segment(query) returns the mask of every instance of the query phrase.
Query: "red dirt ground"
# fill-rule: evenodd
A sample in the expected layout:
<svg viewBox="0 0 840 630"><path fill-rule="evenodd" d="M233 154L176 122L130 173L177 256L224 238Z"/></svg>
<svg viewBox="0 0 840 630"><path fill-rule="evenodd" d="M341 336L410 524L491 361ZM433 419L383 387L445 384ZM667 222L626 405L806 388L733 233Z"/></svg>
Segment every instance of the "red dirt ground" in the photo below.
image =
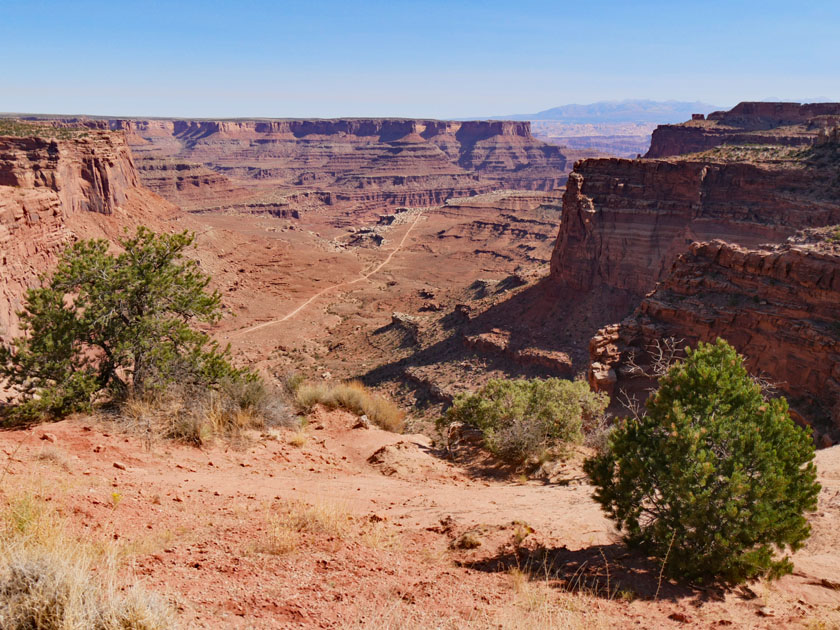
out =
<svg viewBox="0 0 840 630"><path fill-rule="evenodd" d="M81 417L32 429L0 432L1 487L6 499L28 491L52 505L78 535L88 540L113 540L127 559L126 580L134 579L175 602L182 625L189 628L528 628L551 627L609 628L836 628L840 622L840 459L837 447L817 453L823 491L808 545L795 555L796 573L772 584L758 583L729 594L662 584L657 597L659 567L627 553L593 500L577 466L567 467L565 484L541 484L491 474L469 457L462 466L445 461L425 437L357 428L355 415L316 408L306 430L306 444L295 447L291 430L279 430L202 450L169 442L147 443L112 424ZM289 545L272 533L298 516L302 505L315 506L326 524L304 527ZM526 525L535 531L517 548L512 540ZM458 549L456 543L473 537L482 544L474 549ZM534 571L530 582L511 568Z"/></svg>

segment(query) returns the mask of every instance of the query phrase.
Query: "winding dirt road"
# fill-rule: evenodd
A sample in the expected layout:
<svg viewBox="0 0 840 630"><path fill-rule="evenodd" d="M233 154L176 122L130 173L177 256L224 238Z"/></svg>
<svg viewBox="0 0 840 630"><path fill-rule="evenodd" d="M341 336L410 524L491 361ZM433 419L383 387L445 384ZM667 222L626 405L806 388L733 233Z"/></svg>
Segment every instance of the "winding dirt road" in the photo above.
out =
<svg viewBox="0 0 840 630"><path fill-rule="evenodd" d="M410 234L424 213L420 210L398 244L388 255L385 259L370 271L362 274L357 278L329 286L319 291L305 301L293 310L282 317L248 327L235 332L230 335L231 338L240 336L280 323L284 322L292 318L312 303L327 293L333 290L353 285L366 280L378 272L388 264L396 253L401 250Z"/></svg>

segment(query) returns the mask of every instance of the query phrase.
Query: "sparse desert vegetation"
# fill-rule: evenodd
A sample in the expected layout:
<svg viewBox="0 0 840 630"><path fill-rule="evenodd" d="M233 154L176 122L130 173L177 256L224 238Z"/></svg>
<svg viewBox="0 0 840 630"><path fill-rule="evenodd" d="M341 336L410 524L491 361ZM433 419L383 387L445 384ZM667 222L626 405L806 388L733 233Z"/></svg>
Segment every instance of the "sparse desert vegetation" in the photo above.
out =
<svg viewBox="0 0 840 630"><path fill-rule="evenodd" d="M458 397L439 424L446 425L457 422L475 426L483 432L485 444L489 450L503 459L521 464L530 458L546 457L551 450L560 455L565 447L583 442L584 433L602 429L602 418L609 401L606 395L591 392L588 384L580 380L572 381L554 378L543 380L492 380L477 392Z"/></svg>
<svg viewBox="0 0 840 630"><path fill-rule="evenodd" d="M0 627L9 630L168 630L178 627L172 608L164 599L148 591L138 584L121 585L115 550L107 545L100 546L74 539L67 531L63 520L41 500L28 494L13 498L7 498L0 519Z"/></svg>
<svg viewBox="0 0 840 630"><path fill-rule="evenodd" d="M320 404L330 409L344 409L360 416L365 416L374 424L386 430L399 433L403 431L405 414L397 405L383 396L372 392L360 382L354 380L349 382L312 384L308 383L299 383L294 388L294 400L302 411L310 412L315 405Z"/></svg>
<svg viewBox="0 0 840 630"><path fill-rule="evenodd" d="M597 489L595 496L609 516L615 520L629 545L639 547L660 559L666 572L677 578L734 584L765 575L777 577L794 570L789 556L777 557L777 552L799 550L811 533L806 514L816 510L819 491L813 459L815 451L810 433L793 422L785 398L767 397L743 367L743 359L723 339L714 344L701 344L668 370L647 403L647 411L622 423L611 435L606 450L587 462L586 469Z"/></svg>

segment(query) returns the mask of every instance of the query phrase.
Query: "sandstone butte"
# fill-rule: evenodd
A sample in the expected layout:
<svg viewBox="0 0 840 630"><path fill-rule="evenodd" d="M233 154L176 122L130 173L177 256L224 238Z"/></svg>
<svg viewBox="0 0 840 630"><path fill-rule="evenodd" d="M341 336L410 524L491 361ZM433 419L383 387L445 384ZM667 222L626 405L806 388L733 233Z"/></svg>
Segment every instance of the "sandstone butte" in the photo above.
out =
<svg viewBox="0 0 840 630"><path fill-rule="evenodd" d="M330 207L333 214L342 211L356 214L396 206L435 206L449 198L469 196L500 189L552 190L565 182L569 164L561 148L533 138L529 122L497 121L452 121L400 119L200 120L64 118L57 122L124 131L134 154L143 184L186 209L198 211L235 209L274 213L280 216L303 209Z"/></svg>

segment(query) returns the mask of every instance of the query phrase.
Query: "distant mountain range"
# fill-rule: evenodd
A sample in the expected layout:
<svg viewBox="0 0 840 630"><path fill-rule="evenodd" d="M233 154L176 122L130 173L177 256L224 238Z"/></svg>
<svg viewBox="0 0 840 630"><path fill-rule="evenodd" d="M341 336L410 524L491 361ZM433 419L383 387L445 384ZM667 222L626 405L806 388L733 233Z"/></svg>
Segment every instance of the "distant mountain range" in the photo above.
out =
<svg viewBox="0 0 840 630"><path fill-rule="evenodd" d="M728 108L699 102L637 100L625 100L621 101L605 101L588 104L571 104L559 106L531 114L517 114L491 117L492 120L509 120L554 121L570 124L629 123L644 123L663 124L684 122L689 119L693 113L707 113Z"/></svg>

